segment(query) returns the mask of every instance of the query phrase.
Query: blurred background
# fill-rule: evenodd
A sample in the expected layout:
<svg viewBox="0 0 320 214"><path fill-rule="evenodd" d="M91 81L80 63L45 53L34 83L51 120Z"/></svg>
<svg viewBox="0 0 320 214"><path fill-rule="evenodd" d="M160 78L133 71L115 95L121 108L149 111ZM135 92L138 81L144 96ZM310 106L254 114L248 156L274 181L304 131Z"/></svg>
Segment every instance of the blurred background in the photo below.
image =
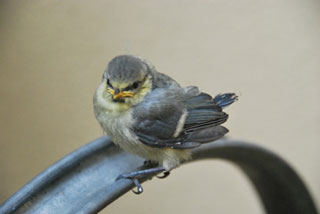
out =
<svg viewBox="0 0 320 214"><path fill-rule="evenodd" d="M197 85L204 91L214 95L221 92L235 92L241 95L239 101L225 110L231 115L226 125L230 130L229 137L253 142L270 149L283 157L301 174L316 202L320 203L320 173L319 169L320 127L320 1L316 0L245 0L177 1L167 0L115 1L105 0L83 1L73 0L30 1L2 0L0 4L0 136L0 204L28 181L57 160L77 148L102 135L102 131L93 114L92 97L108 61L118 54L136 54L152 62L158 70L171 76L183 85ZM154 179L144 184L145 191L140 197L129 192L100 213L186 213L245 213L250 214L263 213L262 208L251 185L239 169L226 162L215 160L194 163L178 168L165 180Z"/></svg>

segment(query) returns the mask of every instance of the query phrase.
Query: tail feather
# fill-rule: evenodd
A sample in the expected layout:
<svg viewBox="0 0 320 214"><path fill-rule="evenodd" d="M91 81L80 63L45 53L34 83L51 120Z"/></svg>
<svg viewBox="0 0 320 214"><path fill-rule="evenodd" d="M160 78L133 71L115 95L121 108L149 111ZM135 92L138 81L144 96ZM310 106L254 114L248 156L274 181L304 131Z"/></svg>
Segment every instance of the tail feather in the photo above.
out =
<svg viewBox="0 0 320 214"><path fill-rule="evenodd" d="M229 106L229 105L238 100L238 96L234 93L227 93L223 94L219 94L214 97L214 101L222 108Z"/></svg>

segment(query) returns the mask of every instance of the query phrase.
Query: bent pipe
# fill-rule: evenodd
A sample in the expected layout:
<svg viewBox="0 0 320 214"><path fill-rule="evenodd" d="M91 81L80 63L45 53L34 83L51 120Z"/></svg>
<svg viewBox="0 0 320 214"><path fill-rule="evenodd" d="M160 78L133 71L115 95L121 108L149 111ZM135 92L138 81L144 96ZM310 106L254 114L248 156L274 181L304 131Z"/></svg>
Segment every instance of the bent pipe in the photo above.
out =
<svg viewBox="0 0 320 214"><path fill-rule="evenodd" d="M25 213L41 214L60 213L97 213L125 193L133 188L135 184L130 180L124 179L115 181L115 178L122 173L142 169L144 160L138 157L129 154L123 151L114 145L108 137L101 137L74 151L45 170L24 186L5 202L0 208L0 214ZM236 141L223 139L202 146L194 150L193 161L212 158L218 158L228 160L235 164L243 170L253 184L259 195L267 214L282 214L286 213L295 214L318 214L315 205L305 185L296 173L285 161L275 154L261 147L252 144ZM141 182L151 178L150 175L142 178Z"/></svg>

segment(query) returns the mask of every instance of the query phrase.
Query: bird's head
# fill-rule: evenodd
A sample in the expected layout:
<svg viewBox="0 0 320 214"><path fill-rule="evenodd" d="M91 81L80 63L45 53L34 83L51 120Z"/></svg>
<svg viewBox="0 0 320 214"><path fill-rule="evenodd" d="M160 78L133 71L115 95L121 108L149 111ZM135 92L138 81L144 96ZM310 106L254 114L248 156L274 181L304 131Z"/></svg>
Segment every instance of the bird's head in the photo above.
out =
<svg viewBox="0 0 320 214"><path fill-rule="evenodd" d="M129 55L122 55L114 58L110 61L103 75L102 81L97 91L96 95L103 99L110 105L111 103L116 104L123 107L129 107L138 103L142 101L143 97L152 90L152 79L149 69L148 64L141 59L137 57Z"/></svg>

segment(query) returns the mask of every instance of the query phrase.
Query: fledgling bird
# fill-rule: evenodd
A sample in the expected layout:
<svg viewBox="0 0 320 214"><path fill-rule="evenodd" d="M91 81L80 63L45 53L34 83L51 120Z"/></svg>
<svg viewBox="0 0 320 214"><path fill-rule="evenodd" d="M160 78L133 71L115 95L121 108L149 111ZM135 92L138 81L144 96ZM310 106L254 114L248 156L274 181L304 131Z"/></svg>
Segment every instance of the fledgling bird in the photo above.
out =
<svg viewBox="0 0 320 214"><path fill-rule="evenodd" d="M168 76L157 71L153 65L144 59L136 56L128 55L122 55L114 58L110 61L103 75L102 80L97 89L94 96L94 109L95 115L105 133L112 139L114 143L126 151L144 158L149 161L158 163L158 167L125 174L118 177L132 179L138 187L138 193L143 192L142 188L137 179L140 175L163 172L168 175L171 170L179 166L180 162L191 158L191 149L202 145L200 144L211 142L220 138L229 131L224 127L220 125L228 119L228 116L222 109L237 100L237 96L233 93L220 94L213 98L208 94L200 92L197 87L191 86L183 88L174 80Z"/></svg>

